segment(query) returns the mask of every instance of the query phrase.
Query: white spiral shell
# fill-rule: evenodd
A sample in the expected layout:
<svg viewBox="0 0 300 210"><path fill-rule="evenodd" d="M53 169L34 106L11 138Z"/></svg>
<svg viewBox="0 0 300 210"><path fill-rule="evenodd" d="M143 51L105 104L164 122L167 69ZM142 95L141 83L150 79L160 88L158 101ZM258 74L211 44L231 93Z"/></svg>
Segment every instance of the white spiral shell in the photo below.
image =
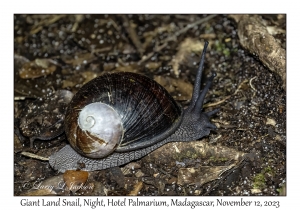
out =
<svg viewBox="0 0 300 210"><path fill-rule="evenodd" d="M96 102L87 105L79 112L78 123L82 133L83 132L86 134L87 138L82 137L77 139L77 145L81 150L86 151L85 154L90 157L98 158L107 156L108 154L112 152L115 147L119 144L123 136L123 127L121 119L117 112L110 106L106 104L100 102ZM84 144L85 146L80 146L82 142L86 142L87 140L91 144ZM90 145L87 149L85 145ZM97 139L96 141L93 139Z"/></svg>

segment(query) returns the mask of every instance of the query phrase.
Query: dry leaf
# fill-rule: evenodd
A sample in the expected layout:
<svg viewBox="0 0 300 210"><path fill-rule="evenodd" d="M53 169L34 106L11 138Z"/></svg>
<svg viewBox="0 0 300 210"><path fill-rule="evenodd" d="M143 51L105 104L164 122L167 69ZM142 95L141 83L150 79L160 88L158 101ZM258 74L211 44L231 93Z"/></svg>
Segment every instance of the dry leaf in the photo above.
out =
<svg viewBox="0 0 300 210"><path fill-rule="evenodd" d="M89 172L85 171L67 170L63 175L64 182L65 182L69 190L70 190L73 192L75 192L81 188L86 182L88 178L88 173Z"/></svg>
<svg viewBox="0 0 300 210"><path fill-rule="evenodd" d="M143 186L143 182L139 182L134 185L134 189L127 195L129 196L137 196L139 191L141 190Z"/></svg>
<svg viewBox="0 0 300 210"><path fill-rule="evenodd" d="M184 41L180 43L178 51L175 56L172 60L169 65L172 65L173 67L174 72L176 76L179 76L179 68L180 64L184 61L189 54L193 52L200 53L202 52L204 46L202 42L200 42L200 40L189 38L191 37L189 37L184 40Z"/></svg>
<svg viewBox="0 0 300 210"><path fill-rule="evenodd" d="M23 79L32 79L48 75L53 73L57 68L53 63L54 62L50 59L35 59L35 60L30 62L24 63L22 67L19 72L19 76Z"/></svg>
<svg viewBox="0 0 300 210"><path fill-rule="evenodd" d="M214 167L210 166L202 166L198 168L180 168L178 174L178 184L181 185L189 184L194 185L192 184L198 183L202 185L208 182L218 179L222 173L230 169L236 165L234 164L233 164L229 166L218 166Z"/></svg>

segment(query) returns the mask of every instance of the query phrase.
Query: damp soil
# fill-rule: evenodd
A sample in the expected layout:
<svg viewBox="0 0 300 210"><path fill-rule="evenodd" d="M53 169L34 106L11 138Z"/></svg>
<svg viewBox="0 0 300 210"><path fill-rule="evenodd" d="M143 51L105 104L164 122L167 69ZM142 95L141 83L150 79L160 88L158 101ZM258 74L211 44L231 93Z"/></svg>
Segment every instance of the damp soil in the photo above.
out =
<svg viewBox="0 0 300 210"><path fill-rule="evenodd" d="M164 148L157 152L123 166L89 173L88 184L92 188L75 191L38 191L36 195L169 195L177 196L182 195L247 195L266 196L285 195L286 177L286 91L280 76L269 69L259 60L259 56L251 53L241 46L237 29L237 22L229 15L111 15L32 15L16 14L14 18L14 111L14 118L17 123L23 111L33 101L63 88L76 93L82 85L94 78L108 72L130 71L146 75L163 85L174 98L184 107L188 105L192 94L193 83L205 40L210 42L204 67L203 82L214 72L218 73L205 99L204 112L220 107L220 111L210 120L219 128L208 136L198 140L211 149L222 147L222 158L216 158L216 153L210 156L201 154L188 144L174 144L178 149L176 155L172 155ZM52 184L61 180L62 175L52 169L48 162L24 156L21 152L28 151L47 158L68 143L64 134L47 141L43 140L34 140L34 147L30 148L29 138L18 131L18 124L15 122L14 155L14 195L25 195L43 180L52 180ZM277 42L285 49L286 41L286 18L282 15L259 15L265 25L277 28L277 32L273 35ZM242 159L236 160L233 167L228 167L224 172L204 181L196 178L192 180L182 180L187 174L204 168L208 170L212 168L228 166L232 164L234 153L245 154Z"/></svg>

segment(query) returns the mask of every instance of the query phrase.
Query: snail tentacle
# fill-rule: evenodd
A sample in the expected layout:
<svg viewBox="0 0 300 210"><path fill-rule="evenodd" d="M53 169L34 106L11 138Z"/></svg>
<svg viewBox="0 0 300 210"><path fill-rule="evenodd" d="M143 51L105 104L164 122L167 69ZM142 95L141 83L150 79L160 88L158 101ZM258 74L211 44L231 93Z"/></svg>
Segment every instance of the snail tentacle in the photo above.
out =
<svg viewBox="0 0 300 210"><path fill-rule="evenodd" d="M206 41L204 45L203 51L201 57L200 62L196 76L194 84L194 87L191 101L190 106L193 107L194 107L197 101L200 94L200 89L201 85L202 75L204 67L205 56L206 52L209 42Z"/></svg>

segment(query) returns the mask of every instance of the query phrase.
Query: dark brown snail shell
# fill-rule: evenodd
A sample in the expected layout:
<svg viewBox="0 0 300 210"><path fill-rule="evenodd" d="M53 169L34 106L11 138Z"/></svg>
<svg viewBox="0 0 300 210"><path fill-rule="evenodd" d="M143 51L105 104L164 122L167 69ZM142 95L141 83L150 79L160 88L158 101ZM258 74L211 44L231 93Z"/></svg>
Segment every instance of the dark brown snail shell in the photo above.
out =
<svg viewBox="0 0 300 210"><path fill-rule="evenodd" d="M65 131L68 139L72 147L81 154L87 157L94 158L99 158L104 157L115 151L118 152L125 152L134 150L152 145L167 137L177 129L181 122L182 110L166 90L159 84L147 77L139 74L127 72L107 74L94 79L82 87L75 95L70 103L65 119Z"/></svg>

